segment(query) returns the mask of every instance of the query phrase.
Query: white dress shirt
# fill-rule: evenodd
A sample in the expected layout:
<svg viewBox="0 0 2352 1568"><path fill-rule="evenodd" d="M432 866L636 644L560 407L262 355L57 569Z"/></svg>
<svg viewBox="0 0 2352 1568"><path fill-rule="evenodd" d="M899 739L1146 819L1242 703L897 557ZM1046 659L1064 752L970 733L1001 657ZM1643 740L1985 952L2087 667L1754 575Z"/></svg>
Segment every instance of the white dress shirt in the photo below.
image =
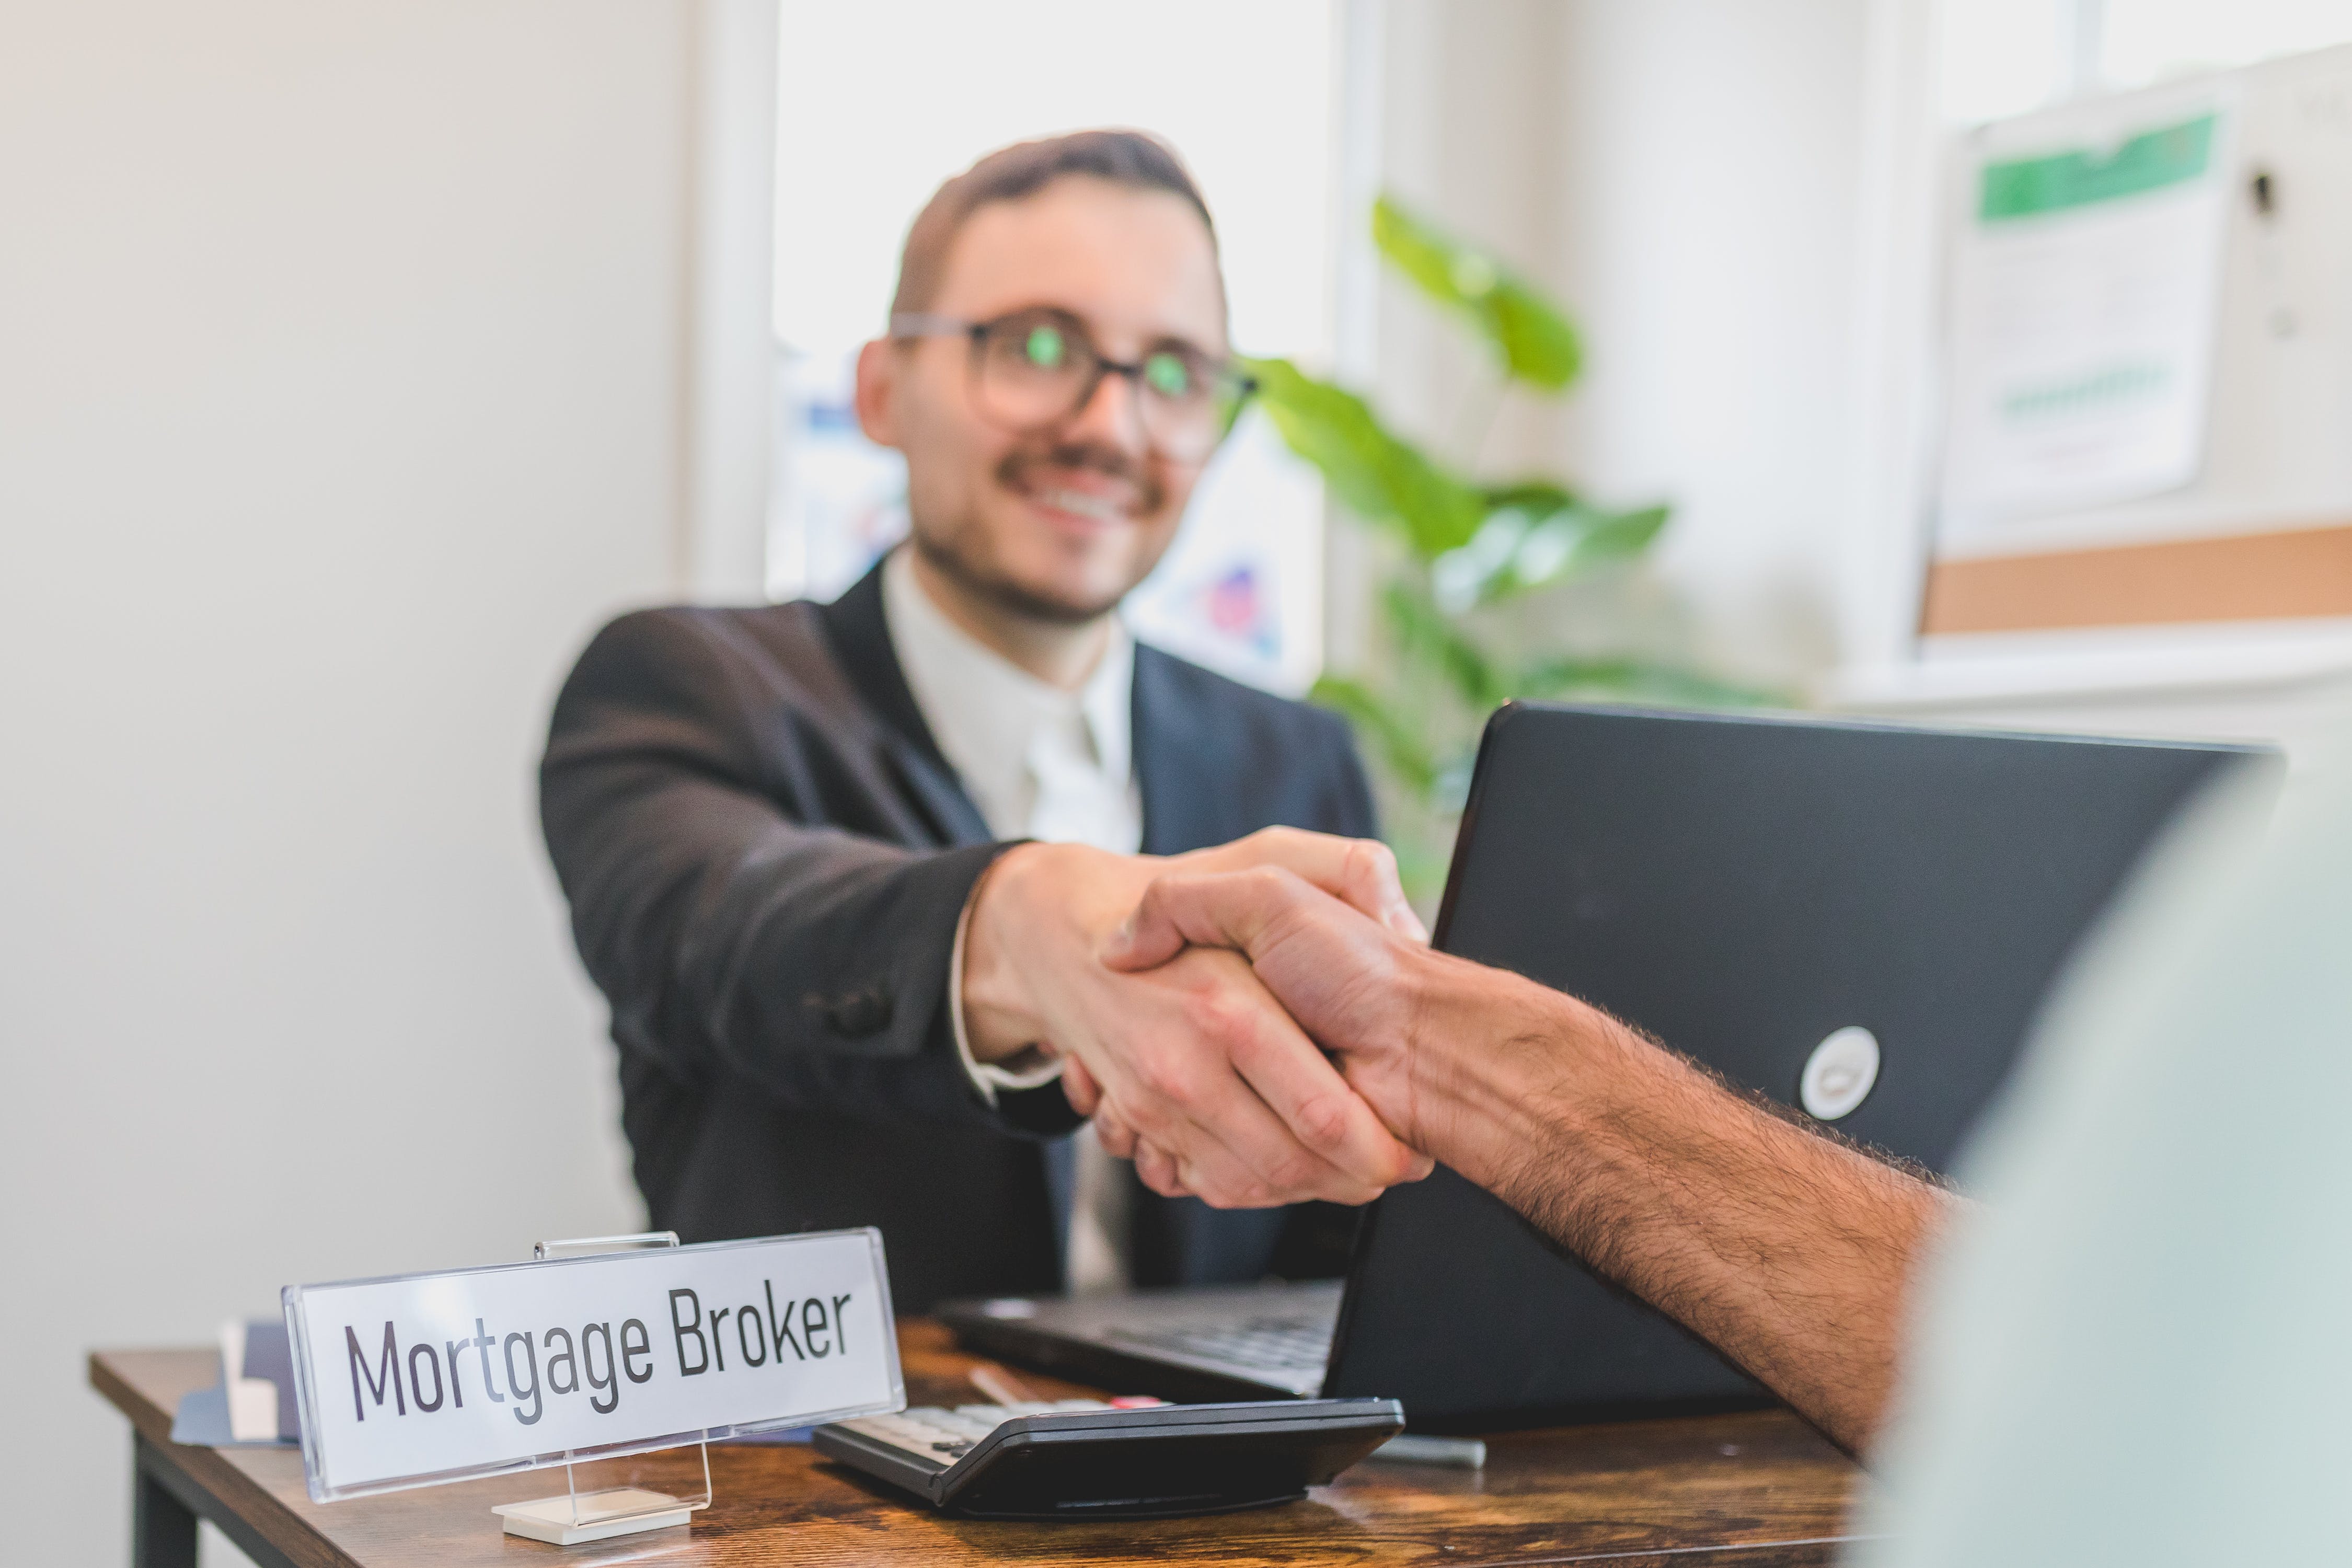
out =
<svg viewBox="0 0 2352 1568"><path fill-rule="evenodd" d="M1043 682L969 636L933 603L916 576L910 549L901 547L886 562L881 586L886 623L905 679L932 736L995 836L1079 844L1130 855L1142 844L1141 804L1132 768L1133 643L1114 617L1104 653L1084 684L1074 692ZM1125 1176L1087 1127L1076 1136L1076 1188L1065 1252L1066 1282L1074 1292L1118 1288L1128 1279ZM999 1089L1043 1087L1061 1074L1059 1061L1020 1072L974 1061L961 1004L964 930L960 922L950 963L949 995L956 1047L972 1083L992 1104Z"/></svg>

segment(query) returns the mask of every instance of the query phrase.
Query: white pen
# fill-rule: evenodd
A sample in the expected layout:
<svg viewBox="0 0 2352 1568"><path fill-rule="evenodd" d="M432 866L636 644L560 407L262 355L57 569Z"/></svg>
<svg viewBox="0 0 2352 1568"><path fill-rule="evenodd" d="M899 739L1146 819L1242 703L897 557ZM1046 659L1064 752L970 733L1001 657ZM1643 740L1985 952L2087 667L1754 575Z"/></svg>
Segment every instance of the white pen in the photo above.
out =
<svg viewBox="0 0 2352 1568"><path fill-rule="evenodd" d="M1486 1445L1481 1440L1425 1436L1407 1433L1392 1438L1368 1457L1373 1459L1482 1470L1486 1458Z"/></svg>

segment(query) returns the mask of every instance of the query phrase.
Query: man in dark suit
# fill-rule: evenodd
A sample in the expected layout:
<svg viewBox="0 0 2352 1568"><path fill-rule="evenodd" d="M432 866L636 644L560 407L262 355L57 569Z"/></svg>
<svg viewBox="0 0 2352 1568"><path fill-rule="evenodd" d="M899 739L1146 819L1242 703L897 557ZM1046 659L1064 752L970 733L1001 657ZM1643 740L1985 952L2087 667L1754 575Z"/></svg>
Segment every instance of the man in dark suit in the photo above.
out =
<svg viewBox="0 0 2352 1568"><path fill-rule="evenodd" d="M1429 1166L1395 1141L1234 953L1203 951L1142 975L1112 973L1096 957L1166 857L1192 851L1203 869L1280 864L1405 931L1418 931L1372 832L1371 803L1347 731L1332 716L1243 687L1128 638L1114 612L1167 549L1194 483L1244 390L1226 354L1223 286L1206 208L1173 155L1144 136L1098 132L1005 149L941 189L910 230L888 335L860 356L857 406L868 435L906 455L912 539L834 604L639 612L602 631L560 695L541 779L543 825L586 965L611 1004L636 1175L656 1223L692 1240L871 1224L884 1230L899 1307L918 1310L942 1297L1132 1284L1212 1283L1333 1269L1342 1258L1322 1199L1354 1205ZM1072 1060L1125 1124L1150 1131L1170 1171L1150 1193L1080 1127L1058 1079Z"/></svg>

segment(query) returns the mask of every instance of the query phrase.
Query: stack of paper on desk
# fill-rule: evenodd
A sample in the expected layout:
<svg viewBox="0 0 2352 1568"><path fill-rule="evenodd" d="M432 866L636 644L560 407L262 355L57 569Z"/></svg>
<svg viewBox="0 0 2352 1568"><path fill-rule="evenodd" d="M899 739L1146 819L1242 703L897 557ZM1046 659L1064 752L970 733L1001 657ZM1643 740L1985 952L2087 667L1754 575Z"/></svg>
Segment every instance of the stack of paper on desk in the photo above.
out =
<svg viewBox="0 0 2352 1568"><path fill-rule="evenodd" d="M292 1444L299 1441L299 1431L289 1345L283 1320L225 1322L220 1332L222 1384L184 1395L176 1410L172 1437L176 1443L213 1446Z"/></svg>

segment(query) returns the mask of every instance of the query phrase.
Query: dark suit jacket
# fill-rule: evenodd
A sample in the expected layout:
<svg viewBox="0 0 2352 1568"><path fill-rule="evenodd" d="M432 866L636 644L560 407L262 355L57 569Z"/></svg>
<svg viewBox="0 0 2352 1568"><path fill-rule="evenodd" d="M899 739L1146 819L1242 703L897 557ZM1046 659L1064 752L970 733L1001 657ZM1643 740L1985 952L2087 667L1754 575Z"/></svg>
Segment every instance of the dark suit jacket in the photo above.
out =
<svg viewBox="0 0 2352 1568"><path fill-rule="evenodd" d="M560 693L540 781L543 828L586 967L610 1003L636 1178L656 1225L692 1241L875 1224L883 1230L899 1310L919 1311L944 1296L1047 1292L1059 1287L1074 1116L1057 1085L982 1101L954 1052L945 984L953 934L971 886L1002 849L939 751L906 684L886 629L877 569L830 605L657 609L622 616L594 637ZM1146 646L1135 657L1133 734L1147 852L1170 853L1213 845L1276 824L1360 836L1374 829L1367 785L1346 727L1335 716L1249 689ZM1226 1282L1344 1268L1344 1211L1217 1212L1138 1188L1132 1243L1138 1284Z"/></svg>

